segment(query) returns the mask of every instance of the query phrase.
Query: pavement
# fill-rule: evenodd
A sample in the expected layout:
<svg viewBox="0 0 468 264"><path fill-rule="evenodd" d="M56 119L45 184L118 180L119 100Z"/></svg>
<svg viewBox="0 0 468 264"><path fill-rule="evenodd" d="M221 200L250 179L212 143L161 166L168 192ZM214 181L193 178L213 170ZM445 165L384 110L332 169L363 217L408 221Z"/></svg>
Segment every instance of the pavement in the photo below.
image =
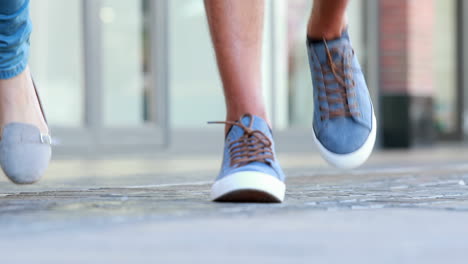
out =
<svg viewBox="0 0 468 264"><path fill-rule="evenodd" d="M44 179L36 185L16 186L0 176L0 263L334 263L468 263L468 148L461 146L439 146L408 151L377 151L363 167L355 170L343 171L328 167L316 153L282 153L279 158L288 176L286 201L281 204L247 204L213 203L209 201L209 190L219 166L220 157L212 154L185 156L168 152L156 155L117 157L110 159L59 159L53 161Z"/></svg>

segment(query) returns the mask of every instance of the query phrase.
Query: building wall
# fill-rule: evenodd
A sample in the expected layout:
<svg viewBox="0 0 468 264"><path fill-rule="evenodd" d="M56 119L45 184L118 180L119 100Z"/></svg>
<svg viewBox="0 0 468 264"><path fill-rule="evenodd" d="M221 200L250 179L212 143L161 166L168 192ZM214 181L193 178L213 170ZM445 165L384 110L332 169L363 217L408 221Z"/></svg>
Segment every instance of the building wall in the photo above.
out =
<svg viewBox="0 0 468 264"><path fill-rule="evenodd" d="M458 88L458 64L457 51L459 40L457 34L457 1L429 0L416 0L412 1L394 0L380 0L380 7L381 19L380 23L381 33L380 41L381 49L381 91L384 96L383 101L390 102L396 105L388 105L383 117L384 126L405 130L410 134L423 134L432 129L441 136L452 136L456 134L460 134L458 120L459 114L456 95ZM406 103L408 108L407 113L398 112L408 118L392 118L396 113L392 109L401 109ZM401 125L401 119L408 120L407 125ZM397 138L392 133L388 138ZM416 128L405 129L405 126ZM404 138L401 134L398 138ZM419 132L418 127L422 127Z"/></svg>

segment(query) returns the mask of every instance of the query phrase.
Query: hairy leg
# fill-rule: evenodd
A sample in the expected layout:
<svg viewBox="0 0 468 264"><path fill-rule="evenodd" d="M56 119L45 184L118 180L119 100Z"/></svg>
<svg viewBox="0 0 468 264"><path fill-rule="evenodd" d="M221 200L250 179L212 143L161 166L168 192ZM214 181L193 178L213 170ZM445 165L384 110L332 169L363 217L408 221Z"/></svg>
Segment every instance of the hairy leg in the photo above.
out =
<svg viewBox="0 0 468 264"><path fill-rule="evenodd" d="M227 111L227 120L236 120L243 114L248 113L259 116L267 120L266 112L263 100L262 90L261 69L262 40L264 9L264 0L205 0L205 5L207 16L217 60L219 70L223 85Z"/></svg>

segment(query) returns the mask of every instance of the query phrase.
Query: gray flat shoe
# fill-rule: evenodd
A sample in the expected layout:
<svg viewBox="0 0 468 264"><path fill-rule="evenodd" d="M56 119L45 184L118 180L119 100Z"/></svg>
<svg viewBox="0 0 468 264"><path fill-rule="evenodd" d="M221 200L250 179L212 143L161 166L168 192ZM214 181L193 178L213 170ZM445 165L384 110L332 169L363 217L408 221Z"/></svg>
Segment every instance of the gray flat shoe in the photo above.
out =
<svg viewBox="0 0 468 264"><path fill-rule="evenodd" d="M0 165L7 177L13 182L17 184L31 184L37 182L42 176L47 168L51 158L51 138L49 134L42 134L38 127L30 124L13 122L15 123L9 123L3 127L3 132L0 141ZM39 103L44 119L47 123L42 105L35 85L34 85Z"/></svg>

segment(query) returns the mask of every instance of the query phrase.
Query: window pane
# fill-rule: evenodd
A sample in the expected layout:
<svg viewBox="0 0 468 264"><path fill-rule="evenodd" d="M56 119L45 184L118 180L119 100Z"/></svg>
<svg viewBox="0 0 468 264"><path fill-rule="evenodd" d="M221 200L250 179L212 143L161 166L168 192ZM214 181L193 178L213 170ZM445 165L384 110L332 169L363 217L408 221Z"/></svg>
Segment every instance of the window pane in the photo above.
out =
<svg viewBox="0 0 468 264"><path fill-rule="evenodd" d="M288 2L288 49L289 71L289 101L290 125L294 127L309 127L312 119L313 104L312 89L312 85L307 54L305 34L307 26L308 19L312 5L312 1L304 0L293 0Z"/></svg>
<svg viewBox="0 0 468 264"><path fill-rule="evenodd" d="M80 0L42 0L40 1L31 1L31 15L33 23L33 31L31 39L31 55L30 60L31 70L40 90L49 122L55 126L80 126L83 122L83 100L84 96L83 83L83 56L82 33L82 6Z"/></svg>
<svg viewBox="0 0 468 264"><path fill-rule="evenodd" d="M149 56L143 53L143 34L144 30L143 1L113 0L103 0L100 15L102 23L102 45L104 100L104 116L105 124L109 126L131 126L140 125L146 121L145 99L144 70L148 68L144 65Z"/></svg>
<svg viewBox="0 0 468 264"><path fill-rule="evenodd" d="M170 16L169 26L170 48L170 93L171 97L170 101L171 121L172 127L203 127L207 120L220 120L224 119L224 102L221 85L217 69L205 15L204 5L202 0L174 0L169 3Z"/></svg>

